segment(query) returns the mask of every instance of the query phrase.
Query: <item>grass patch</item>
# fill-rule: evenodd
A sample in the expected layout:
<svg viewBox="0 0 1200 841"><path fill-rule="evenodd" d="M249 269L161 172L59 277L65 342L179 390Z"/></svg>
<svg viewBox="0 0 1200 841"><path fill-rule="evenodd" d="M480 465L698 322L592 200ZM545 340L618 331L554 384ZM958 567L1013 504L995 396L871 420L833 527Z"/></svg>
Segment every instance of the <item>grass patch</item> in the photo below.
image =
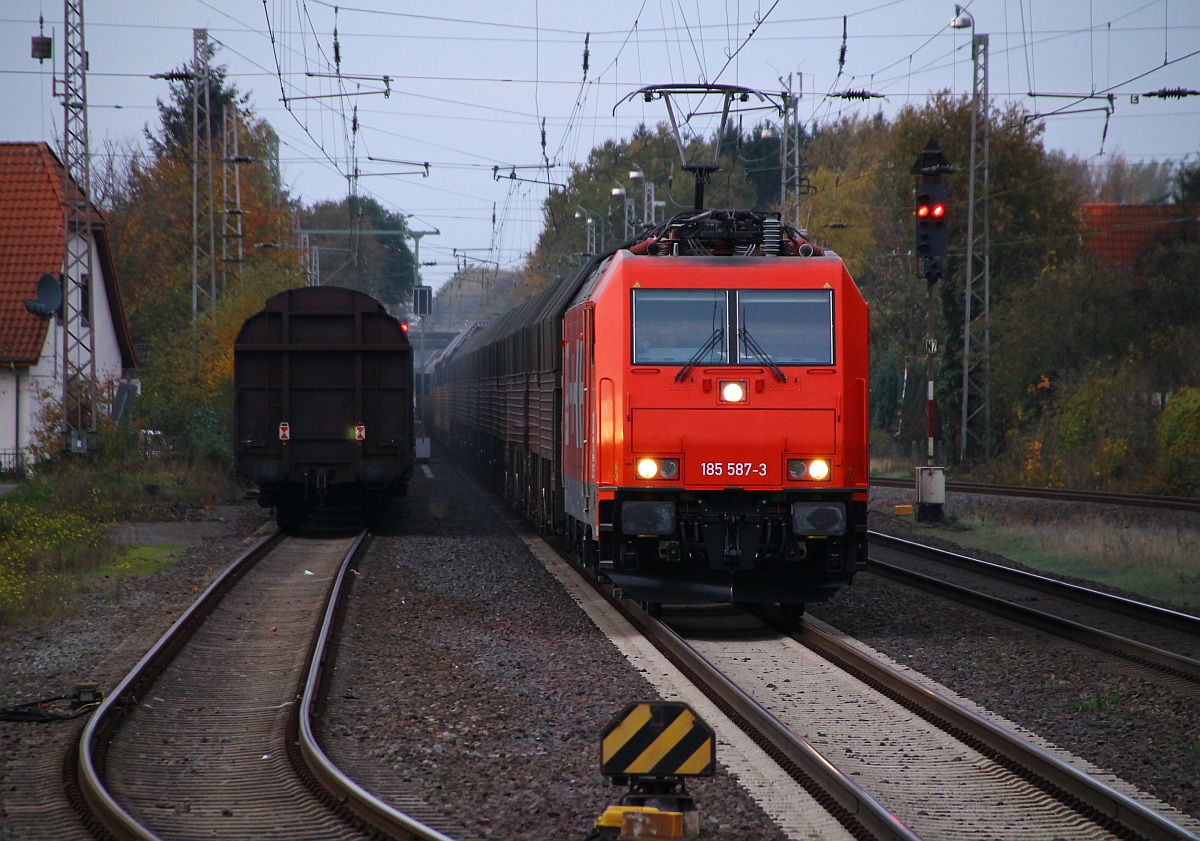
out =
<svg viewBox="0 0 1200 841"><path fill-rule="evenodd" d="M0 499L0 627L31 619L68 615L74 611L73 594L104 578L116 581L118 598L122 579L149 574L170 564L173 546L119 548L110 536L114 522L181 520L190 510L235 497L233 481L221 471L199 465L143 458L134 455L118 460L53 460L37 464L38 474Z"/></svg>
<svg viewBox="0 0 1200 841"><path fill-rule="evenodd" d="M93 569L113 557L108 527L68 510L48 510L16 498L0 500L0 626L29 615L63 615L71 612L70 594L74 591L76 575Z"/></svg>
<svg viewBox="0 0 1200 841"><path fill-rule="evenodd" d="M953 541L964 545L997 553L1034 569L1052 574L1098 582L1195 613L1200 612L1200 567L1195 556L1195 547L1200 544L1200 535L1193 531L1166 531L1160 528L1138 527L1109 528L1092 523L1062 524L1034 524L983 522L969 516L957 521L967 529L953 533Z"/></svg>
<svg viewBox="0 0 1200 841"><path fill-rule="evenodd" d="M172 565L177 559L178 553L183 547L177 544L163 544L130 547L120 552L111 562L96 569L88 577L102 577L120 579L134 578L150 575Z"/></svg>
<svg viewBox="0 0 1200 841"><path fill-rule="evenodd" d="M1103 712L1115 708L1118 704L1120 700L1119 694L1115 692L1111 692L1104 695L1096 693L1089 697L1082 700L1079 704L1079 710L1086 712Z"/></svg>

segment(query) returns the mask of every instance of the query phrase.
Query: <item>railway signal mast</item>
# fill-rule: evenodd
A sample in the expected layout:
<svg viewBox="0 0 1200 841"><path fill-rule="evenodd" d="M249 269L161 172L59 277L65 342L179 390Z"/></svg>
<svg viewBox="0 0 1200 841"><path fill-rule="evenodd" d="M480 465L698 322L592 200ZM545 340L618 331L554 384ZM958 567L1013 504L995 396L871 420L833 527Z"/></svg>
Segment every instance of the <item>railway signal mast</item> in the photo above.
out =
<svg viewBox="0 0 1200 841"><path fill-rule="evenodd" d="M940 177L953 171L936 140L931 137L909 171L921 178L915 196L915 251L921 262L921 274L927 282L926 342L927 406L927 465L916 470L917 518L923 521L940 521L944 518L945 487L944 468L934 466L935 446L934 376L937 341L934 335L934 286L943 275L948 248L947 190Z"/></svg>

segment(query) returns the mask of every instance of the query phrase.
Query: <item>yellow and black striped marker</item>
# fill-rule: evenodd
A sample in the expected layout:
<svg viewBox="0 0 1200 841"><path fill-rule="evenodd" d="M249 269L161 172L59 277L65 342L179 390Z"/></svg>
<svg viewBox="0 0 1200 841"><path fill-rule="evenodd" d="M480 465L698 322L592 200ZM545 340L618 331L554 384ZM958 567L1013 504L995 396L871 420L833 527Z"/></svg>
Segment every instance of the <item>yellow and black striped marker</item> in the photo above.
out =
<svg viewBox="0 0 1200 841"><path fill-rule="evenodd" d="M601 774L610 777L651 777L712 776L715 772L715 736L713 730L695 714L687 704L676 702L642 702L630 704L609 723L602 733Z"/></svg>

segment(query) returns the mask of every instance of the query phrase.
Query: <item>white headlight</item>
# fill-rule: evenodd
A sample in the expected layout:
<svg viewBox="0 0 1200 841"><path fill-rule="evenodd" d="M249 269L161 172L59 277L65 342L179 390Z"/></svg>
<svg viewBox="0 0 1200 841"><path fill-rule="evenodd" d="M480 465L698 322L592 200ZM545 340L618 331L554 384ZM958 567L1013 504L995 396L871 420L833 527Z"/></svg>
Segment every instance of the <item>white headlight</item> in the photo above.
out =
<svg viewBox="0 0 1200 841"><path fill-rule="evenodd" d="M745 383L741 381L722 381L720 393L722 401L729 403L739 403L744 401L746 396L746 390Z"/></svg>
<svg viewBox="0 0 1200 841"><path fill-rule="evenodd" d="M830 467L828 462L822 459L814 459L809 462L808 467L809 478L815 481L824 481L830 476Z"/></svg>

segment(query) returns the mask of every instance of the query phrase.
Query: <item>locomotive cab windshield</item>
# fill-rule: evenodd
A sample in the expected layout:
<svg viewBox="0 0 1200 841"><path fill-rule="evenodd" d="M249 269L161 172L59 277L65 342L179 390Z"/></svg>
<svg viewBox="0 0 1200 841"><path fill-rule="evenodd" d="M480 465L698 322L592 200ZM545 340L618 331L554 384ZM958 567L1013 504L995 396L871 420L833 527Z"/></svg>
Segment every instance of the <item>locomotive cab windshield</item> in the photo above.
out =
<svg viewBox="0 0 1200 841"><path fill-rule="evenodd" d="M685 363L689 365L792 365L825 366L834 365L833 290L696 290L636 288L632 290L632 364L643 365Z"/></svg>

